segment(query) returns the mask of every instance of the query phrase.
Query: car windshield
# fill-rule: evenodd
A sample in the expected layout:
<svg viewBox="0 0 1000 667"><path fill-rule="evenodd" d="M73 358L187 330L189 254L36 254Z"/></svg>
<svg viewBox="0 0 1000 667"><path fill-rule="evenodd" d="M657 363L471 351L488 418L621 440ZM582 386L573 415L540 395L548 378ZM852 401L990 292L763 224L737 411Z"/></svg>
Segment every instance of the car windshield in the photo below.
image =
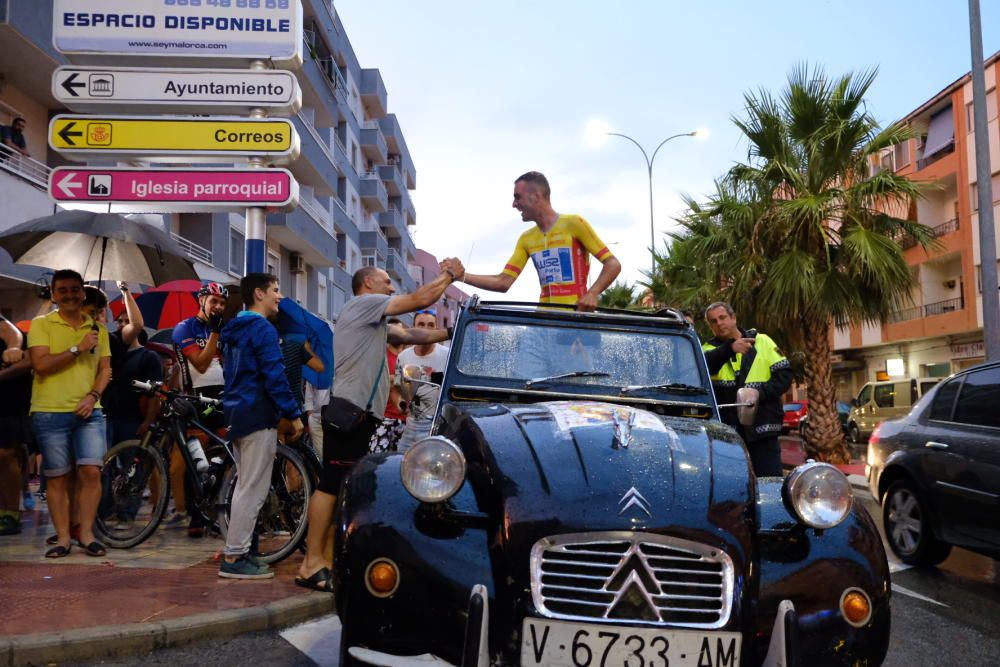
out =
<svg viewBox="0 0 1000 667"><path fill-rule="evenodd" d="M521 324L502 322L472 321L466 327L456 369L466 375L523 382L528 388L544 388L555 384L612 387L618 390L639 385L687 385L697 388L706 387L699 370L698 357L701 353L685 335L668 331L654 333L631 330L602 330L580 327L540 324Z"/></svg>

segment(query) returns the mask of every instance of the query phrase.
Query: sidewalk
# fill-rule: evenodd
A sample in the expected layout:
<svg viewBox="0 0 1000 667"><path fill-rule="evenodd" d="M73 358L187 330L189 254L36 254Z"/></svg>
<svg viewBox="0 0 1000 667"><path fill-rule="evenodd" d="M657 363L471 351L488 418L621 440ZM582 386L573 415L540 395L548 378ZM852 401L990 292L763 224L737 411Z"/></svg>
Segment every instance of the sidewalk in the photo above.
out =
<svg viewBox="0 0 1000 667"><path fill-rule="evenodd" d="M329 594L305 592L292 581L302 557L294 555L275 567L275 578L262 581L240 581L219 578L217 555L224 545L220 537L192 539L187 536L186 522L174 528L162 527L143 544L128 550L109 549L105 558L89 557L77 546L67 558L44 559L45 540L52 532L44 501L36 510L22 513L22 533L0 539L0 666L47 663L89 657L138 653L208 637L219 638L244 632L284 626L333 611L333 599Z"/></svg>

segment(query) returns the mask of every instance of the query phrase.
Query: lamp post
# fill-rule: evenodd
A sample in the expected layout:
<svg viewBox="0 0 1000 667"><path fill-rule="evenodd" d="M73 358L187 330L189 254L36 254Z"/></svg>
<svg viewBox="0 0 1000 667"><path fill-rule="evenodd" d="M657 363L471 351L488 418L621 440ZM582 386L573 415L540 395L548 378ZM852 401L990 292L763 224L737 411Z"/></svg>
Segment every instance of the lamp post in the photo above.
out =
<svg viewBox="0 0 1000 667"><path fill-rule="evenodd" d="M651 244L651 266L650 281L654 280L656 266L655 253L655 241L652 174L653 164L656 156L660 149L667 143L674 139L681 137L694 137L700 134L699 130L676 134L666 138L659 144L650 157L638 141L627 135L615 132L607 132L608 135L620 137L633 143L641 152L647 164L649 191L650 228Z"/></svg>

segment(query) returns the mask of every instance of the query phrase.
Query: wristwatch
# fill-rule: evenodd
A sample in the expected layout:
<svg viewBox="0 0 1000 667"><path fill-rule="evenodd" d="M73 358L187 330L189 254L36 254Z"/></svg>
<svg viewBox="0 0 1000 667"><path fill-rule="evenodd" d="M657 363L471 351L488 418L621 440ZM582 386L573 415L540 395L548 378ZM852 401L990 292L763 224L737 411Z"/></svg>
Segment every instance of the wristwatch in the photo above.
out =
<svg viewBox="0 0 1000 667"><path fill-rule="evenodd" d="M79 357L81 353L80 348L76 345L74 345L69 348L69 350L74 356Z"/></svg>

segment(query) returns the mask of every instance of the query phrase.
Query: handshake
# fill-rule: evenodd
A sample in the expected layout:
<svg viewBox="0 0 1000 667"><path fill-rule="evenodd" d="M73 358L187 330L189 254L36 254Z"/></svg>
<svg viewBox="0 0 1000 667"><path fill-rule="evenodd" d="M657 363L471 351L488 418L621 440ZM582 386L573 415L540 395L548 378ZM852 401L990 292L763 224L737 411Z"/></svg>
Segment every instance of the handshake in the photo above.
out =
<svg viewBox="0 0 1000 667"><path fill-rule="evenodd" d="M447 258L440 262L441 271L448 273L454 282L463 280L465 273L465 269L461 261L456 258Z"/></svg>

